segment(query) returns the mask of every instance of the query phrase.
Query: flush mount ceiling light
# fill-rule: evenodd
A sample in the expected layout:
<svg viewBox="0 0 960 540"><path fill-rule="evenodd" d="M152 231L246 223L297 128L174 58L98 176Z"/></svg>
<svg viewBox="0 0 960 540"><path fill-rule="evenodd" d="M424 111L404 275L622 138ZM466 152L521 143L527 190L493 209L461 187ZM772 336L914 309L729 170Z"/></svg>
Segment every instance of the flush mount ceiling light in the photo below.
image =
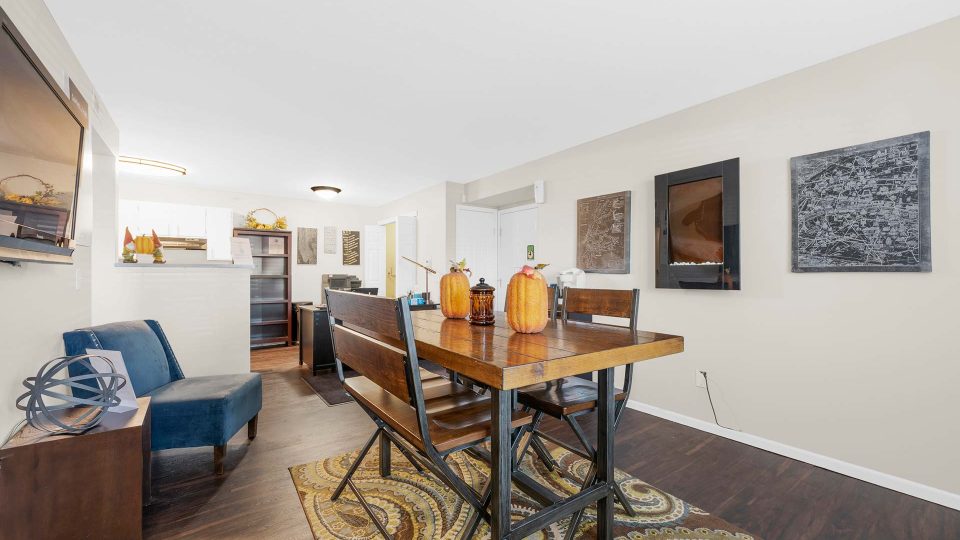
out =
<svg viewBox="0 0 960 540"><path fill-rule="evenodd" d="M341 191L341 189L336 187L330 186L314 186L310 189L319 197L325 199L331 199L337 196Z"/></svg>
<svg viewBox="0 0 960 540"><path fill-rule="evenodd" d="M118 159L124 169L132 172L144 174L172 176L179 176L188 174L186 168L176 165L160 161L142 158L124 156L120 156Z"/></svg>

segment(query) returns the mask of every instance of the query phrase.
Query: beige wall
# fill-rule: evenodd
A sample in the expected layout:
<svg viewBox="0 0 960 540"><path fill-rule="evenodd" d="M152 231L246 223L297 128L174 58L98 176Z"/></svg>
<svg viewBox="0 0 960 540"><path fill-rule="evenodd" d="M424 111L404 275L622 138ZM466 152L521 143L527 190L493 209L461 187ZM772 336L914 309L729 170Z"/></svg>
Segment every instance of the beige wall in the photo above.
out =
<svg viewBox="0 0 960 540"><path fill-rule="evenodd" d="M72 266L24 263L19 269L0 263L0 297L3 307L0 311L0 432L0 439L24 416L14 405L16 397L25 390L20 383L27 376L34 375L41 364L63 353L62 332L90 324L91 313L91 247L93 208L96 203L94 184L115 181L111 176L95 176L93 169L93 142L98 136L108 151L115 151L119 143L117 129L105 107L95 107L94 88L43 2L39 0L0 0L0 4L51 73L62 84L69 75L91 105L90 126L85 139L76 228L77 245Z"/></svg>
<svg viewBox="0 0 960 540"><path fill-rule="evenodd" d="M465 190L470 201L545 179L546 197L540 216L538 257L556 270L575 266L575 202L578 198L629 189L633 191L631 275L588 275L589 287L640 287L642 328L685 335L686 353L648 362L639 366L633 398L674 412L713 422L705 391L694 386L694 370L708 370L720 421L744 432L959 494L960 470L955 466L960 433L957 415L960 410L960 349L955 342L960 299L960 50L960 18L650 122L468 184ZM790 157L926 130L932 131L932 274L866 273L791 274L790 269ZM742 292L654 289L654 175L735 157L741 159Z"/></svg>

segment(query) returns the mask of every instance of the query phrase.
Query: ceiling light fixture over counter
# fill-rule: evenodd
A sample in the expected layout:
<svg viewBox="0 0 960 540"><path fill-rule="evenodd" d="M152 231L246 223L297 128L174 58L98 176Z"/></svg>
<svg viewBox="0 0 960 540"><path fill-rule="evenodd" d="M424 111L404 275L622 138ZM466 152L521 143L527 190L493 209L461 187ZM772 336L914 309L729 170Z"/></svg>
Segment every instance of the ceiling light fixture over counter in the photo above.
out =
<svg viewBox="0 0 960 540"><path fill-rule="evenodd" d="M125 156L121 156L117 159L122 165L123 168L131 172L145 174L170 176L187 175L187 170L183 167L165 162L148 159Z"/></svg>
<svg viewBox="0 0 960 540"><path fill-rule="evenodd" d="M329 186L314 186L310 188L318 197L329 200L334 198L341 192L340 188Z"/></svg>

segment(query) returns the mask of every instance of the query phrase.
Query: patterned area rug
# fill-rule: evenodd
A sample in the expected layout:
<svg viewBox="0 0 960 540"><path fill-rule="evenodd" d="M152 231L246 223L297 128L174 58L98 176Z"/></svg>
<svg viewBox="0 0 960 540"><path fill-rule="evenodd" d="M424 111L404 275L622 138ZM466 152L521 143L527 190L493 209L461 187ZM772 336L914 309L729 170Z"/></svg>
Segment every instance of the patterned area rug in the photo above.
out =
<svg viewBox="0 0 960 540"><path fill-rule="evenodd" d="M471 514L471 508L431 474L420 475L396 449L392 453L392 477L381 479L378 470L378 453L374 446L354 476L354 481L394 538L407 540L420 539L452 540L459 537ZM616 537L630 540L649 539L747 540L755 537L732 525L618 470L615 476L637 512L636 518L620 512L616 515ZM357 451L315 462L291 467L290 472L315 538L352 540L381 538L349 487L337 502L330 502L330 495L356 457ZM561 466L560 473L547 471L540 461L528 455L521 467L532 477L555 492L567 496L578 491L589 465L587 461L561 448L553 448L552 452ZM477 491L486 483L490 471L485 463L464 452L458 452L447 458L451 468ZM515 522L540 509L540 505L514 487L511 511ZM594 538L596 512L593 506L587 509L576 537ZM569 522L568 517L529 538L563 539ZM482 522L477 537L489 539L489 528Z"/></svg>

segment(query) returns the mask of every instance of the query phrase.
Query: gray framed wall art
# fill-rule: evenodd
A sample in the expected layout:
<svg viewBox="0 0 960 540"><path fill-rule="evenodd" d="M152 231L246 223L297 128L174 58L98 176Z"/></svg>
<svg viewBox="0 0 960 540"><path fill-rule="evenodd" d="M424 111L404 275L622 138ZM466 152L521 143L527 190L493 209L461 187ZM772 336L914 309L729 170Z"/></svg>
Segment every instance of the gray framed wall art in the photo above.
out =
<svg viewBox="0 0 960 540"><path fill-rule="evenodd" d="M929 131L791 158L792 210L792 272L931 272L930 169Z"/></svg>

